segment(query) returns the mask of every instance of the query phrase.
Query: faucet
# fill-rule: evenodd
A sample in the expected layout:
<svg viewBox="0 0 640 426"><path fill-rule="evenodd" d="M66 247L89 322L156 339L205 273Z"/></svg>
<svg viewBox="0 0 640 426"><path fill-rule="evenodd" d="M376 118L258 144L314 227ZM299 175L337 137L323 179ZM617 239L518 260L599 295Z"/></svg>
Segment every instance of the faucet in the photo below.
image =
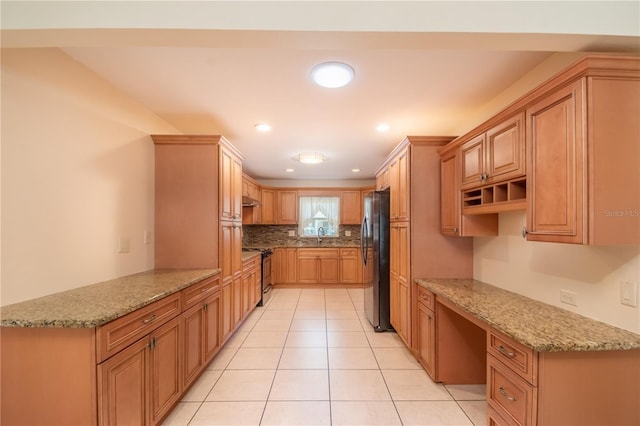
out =
<svg viewBox="0 0 640 426"><path fill-rule="evenodd" d="M323 227L322 226L317 229L317 245L319 245L321 241L322 241L321 236L325 236L325 231Z"/></svg>

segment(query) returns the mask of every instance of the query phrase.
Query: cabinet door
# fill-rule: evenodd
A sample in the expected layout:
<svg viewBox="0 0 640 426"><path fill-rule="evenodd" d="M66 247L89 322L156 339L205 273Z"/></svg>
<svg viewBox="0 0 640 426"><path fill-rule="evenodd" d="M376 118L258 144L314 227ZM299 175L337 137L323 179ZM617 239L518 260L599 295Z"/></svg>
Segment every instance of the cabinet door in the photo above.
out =
<svg viewBox="0 0 640 426"><path fill-rule="evenodd" d="M583 218L584 187L585 181L583 166L584 144L582 130L583 90L583 81L580 80L555 92L527 109L528 168L527 200L528 204L527 217L528 240L582 243L585 234Z"/></svg>
<svg viewBox="0 0 640 426"><path fill-rule="evenodd" d="M297 279L297 264L298 250L294 248L289 248L285 250L285 255L284 268L285 266L284 275L284 283L295 283Z"/></svg>
<svg viewBox="0 0 640 426"><path fill-rule="evenodd" d="M418 327L417 334L417 349L419 361L431 378L435 380L434 373L435 375L435 331L434 312L426 307L421 303L417 303L417 311L418 319L417 323Z"/></svg>
<svg viewBox="0 0 640 426"><path fill-rule="evenodd" d="M223 281L221 299L221 311L220 315L221 319L221 344L225 342L230 336L233 326L233 309L232 300L233 296L232 291L232 280L230 277L227 281Z"/></svg>
<svg viewBox="0 0 640 426"><path fill-rule="evenodd" d="M262 203L261 208L261 224L276 224L276 207L277 203L276 192L273 190L263 188L262 190L261 199Z"/></svg>
<svg viewBox="0 0 640 426"><path fill-rule="evenodd" d="M318 279L317 277L319 283L339 283L339 260L338 256L334 254L335 255L320 256L318 262Z"/></svg>
<svg viewBox="0 0 640 426"><path fill-rule="evenodd" d="M357 249L340 249L340 283L351 284L360 283L361 281L360 277L361 263L359 258Z"/></svg>
<svg viewBox="0 0 640 426"><path fill-rule="evenodd" d="M389 166L390 196L390 219L400 221L409 220L410 212L410 174L409 151L406 147Z"/></svg>
<svg viewBox="0 0 640 426"><path fill-rule="evenodd" d="M407 346L411 347L411 296L410 285L409 242L409 226L407 222L393 223L390 229L390 244L391 294L391 322L399 336L400 336Z"/></svg>
<svg viewBox="0 0 640 426"><path fill-rule="evenodd" d="M318 258L315 254L311 255L306 255L303 249L298 250L297 269L298 277L297 281L300 283L304 283L313 284L318 283L319 267L319 262Z"/></svg>
<svg viewBox="0 0 640 426"><path fill-rule="evenodd" d="M460 153L461 157L461 168L462 174L461 187L464 189L471 187L482 185L484 183L485 135L484 133L467 142L462 145Z"/></svg>
<svg viewBox="0 0 640 426"><path fill-rule="evenodd" d="M230 251L232 262L231 260L232 273L235 278L239 278L242 273L243 264L242 259L242 225L236 222L234 222L231 227L231 244ZM223 256L225 255L223 252Z"/></svg>
<svg viewBox="0 0 640 426"><path fill-rule="evenodd" d="M150 400L152 423L156 424L165 416L181 396L183 388L182 369L182 319L178 317L159 328L151 334L151 343L149 362L149 372Z"/></svg>
<svg viewBox="0 0 640 426"><path fill-rule="evenodd" d="M242 214L242 163L240 159L233 155L232 160L232 185L231 189L232 217L235 221L241 220Z"/></svg>
<svg viewBox="0 0 640 426"><path fill-rule="evenodd" d="M244 318L251 308L251 304L254 297L254 286L253 284L255 280L255 270L252 262L249 270L243 272L242 281L242 287L241 294L242 292L241 313L242 311L241 317Z"/></svg>
<svg viewBox="0 0 640 426"><path fill-rule="evenodd" d="M242 276L232 279L231 285L232 293L232 331L239 324L243 317L242 296Z"/></svg>
<svg viewBox="0 0 640 426"><path fill-rule="evenodd" d="M233 220L234 218L235 201L233 195L235 189L234 182L234 173L233 166L234 162L233 157L229 152L222 148L220 151L220 208L221 220Z"/></svg>
<svg viewBox="0 0 640 426"><path fill-rule="evenodd" d="M278 191L278 207L277 209L278 213L277 224L297 224L298 219L297 216L297 191Z"/></svg>
<svg viewBox="0 0 640 426"><path fill-rule="evenodd" d="M441 233L447 235L458 236L460 233L460 222L461 218L460 197L456 182L458 178L457 173L456 161L457 157L454 153L452 156L444 157L441 161Z"/></svg>
<svg viewBox="0 0 640 426"><path fill-rule="evenodd" d="M487 182L492 183L526 175L524 134L523 123L524 123L523 112L503 122L489 130L486 135L487 155L485 168L486 172Z"/></svg>
<svg viewBox="0 0 640 426"><path fill-rule="evenodd" d="M341 191L340 212L341 217L340 224L360 224L362 219L361 214L362 204L361 191Z"/></svg>
<svg viewBox="0 0 640 426"><path fill-rule="evenodd" d="M148 404L148 397L147 393L148 385L147 376L149 339L142 339L112 357L98 366L98 387L99 391L98 408L100 419L100 425L149 425L149 420L146 416Z"/></svg>
<svg viewBox="0 0 640 426"><path fill-rule="evenodd" d="M205 365L212 360L219 350L221 345L220 321L221 309L221 292L216 292L205 300L203 308L204 316L204 334L203 332L204 340L204 353Z"/></svg>
<svg viewBox="0 0 640 426"><path fill-rule="evenodd" d="M184 335L184 359L183 363L184 369L183 373L184 381L184 388L188 387L198 376L204 367L205 364L203 342L204 328L204 310L202 305L198 304L182 314Z"/></svg>

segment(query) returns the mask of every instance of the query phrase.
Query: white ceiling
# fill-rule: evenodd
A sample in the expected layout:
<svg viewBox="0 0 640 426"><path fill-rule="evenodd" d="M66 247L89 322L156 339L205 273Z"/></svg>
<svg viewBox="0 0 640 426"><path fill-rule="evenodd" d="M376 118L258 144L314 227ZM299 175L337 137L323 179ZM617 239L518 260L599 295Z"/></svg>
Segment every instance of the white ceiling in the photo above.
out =
<svg viewBox="0 0 640 426"><path fill-rule="evenodd" d="M62 31L58 29L42 31L3 31L3 46L57 46L186 134L223 134L245 155L244 170L258 179L370 179L386 155L407 135L457 135L470 116L555 52L602 51L638 53L639 37L606 35L487 33L482 34L375 31L350 32L346 31L216 30L147 29L141 32L129 29L96 30L80 29ZM345 61L355 69L356 77L352 84L340 89L326 89L315 86L308 76L312 67L322 61ZM292 158L305 151L322 152L329 160L320 165L302 165ZM274 129L268 133L257 133L254 124L268 122ZM375 127L384 121L392 127L387 133L377 133ZM286 173L285 168L295 168L295 173Z"/></svg>

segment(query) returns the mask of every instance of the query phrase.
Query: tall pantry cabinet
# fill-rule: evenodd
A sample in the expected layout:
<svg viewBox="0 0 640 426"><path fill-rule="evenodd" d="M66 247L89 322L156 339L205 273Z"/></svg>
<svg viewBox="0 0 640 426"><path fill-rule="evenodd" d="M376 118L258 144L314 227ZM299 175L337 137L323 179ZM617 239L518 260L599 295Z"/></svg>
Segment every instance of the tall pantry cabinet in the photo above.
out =
<svg viewBox="0 0 640 426"><path fill-rule="evenodd" d="M221 268L221 344L225 341L241 318L242 254L242 156L224 137L215 135L151 135L155 145L155 170L156 176L155 199L155 267L159 269L208 268Z"/></svg>
<svg viewBox="0 0 640 426"><path fill-rule="evenodd" d="M451 141L453 137L417 137L411 136L404 139L391 153L376 172L378 189L390 188L390 297L391 323L407 346L415 348L413 331L417 316L417 307L413 306L416 298L412 293L412 283L415 278L449 278L472 277L472 241L445 236L440 233L440 158L436 149Z"/></svg>

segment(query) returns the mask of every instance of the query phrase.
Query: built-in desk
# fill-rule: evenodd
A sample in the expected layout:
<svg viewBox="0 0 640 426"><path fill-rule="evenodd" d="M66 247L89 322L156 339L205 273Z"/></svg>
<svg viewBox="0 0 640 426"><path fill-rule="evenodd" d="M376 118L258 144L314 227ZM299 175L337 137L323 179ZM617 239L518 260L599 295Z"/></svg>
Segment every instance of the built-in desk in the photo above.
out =
<svg viewBox="0 0 640 426"><path fill-rule="evenodd" d="M419 312L427 312L418 318L419 337L418 354L420 359L431 360L427 370L434 380L446 383L487 383L488 425L640 425L640 335L611 326L535 300L471 279L415 280L415 292ZM420 355L421 351L432 351L432 355Z"/></svg>

